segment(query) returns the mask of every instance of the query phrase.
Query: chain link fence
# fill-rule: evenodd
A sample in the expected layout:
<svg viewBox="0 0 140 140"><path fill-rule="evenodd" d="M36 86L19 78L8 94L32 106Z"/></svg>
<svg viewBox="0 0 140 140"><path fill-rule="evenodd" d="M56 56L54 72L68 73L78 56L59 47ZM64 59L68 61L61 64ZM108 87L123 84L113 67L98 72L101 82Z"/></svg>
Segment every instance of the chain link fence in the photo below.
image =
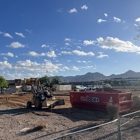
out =
<svg viewBox="0 0 140 140"><path fill-rule="evenodd" d="M55 138L51 140L136 140L140 139L140 110L129 114L128 114L120 116L116 120L112 121L102 124L88 128L80 130L75 132L75 131Z"/></svg>

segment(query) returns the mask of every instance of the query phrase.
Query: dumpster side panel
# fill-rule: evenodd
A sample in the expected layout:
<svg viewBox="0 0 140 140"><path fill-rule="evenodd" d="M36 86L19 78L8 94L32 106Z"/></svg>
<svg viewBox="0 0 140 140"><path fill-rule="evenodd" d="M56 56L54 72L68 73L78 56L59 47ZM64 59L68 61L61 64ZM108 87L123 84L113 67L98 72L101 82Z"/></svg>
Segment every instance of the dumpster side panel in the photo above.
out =
<svg viewBox="0 0 140 140"><path fill-rule="evenodd" d="M72 107L76 107L85 108L93 109L102 110L106 111L106 107L108 103L117 104L119 107L119 112L123 112L130 109L131 107L131 94L129 93L115 93L101 92L103 91L99 92L95 92L89 91L91 92L84 91L80 91L82 92L70 92L70 100Z"/></svg>

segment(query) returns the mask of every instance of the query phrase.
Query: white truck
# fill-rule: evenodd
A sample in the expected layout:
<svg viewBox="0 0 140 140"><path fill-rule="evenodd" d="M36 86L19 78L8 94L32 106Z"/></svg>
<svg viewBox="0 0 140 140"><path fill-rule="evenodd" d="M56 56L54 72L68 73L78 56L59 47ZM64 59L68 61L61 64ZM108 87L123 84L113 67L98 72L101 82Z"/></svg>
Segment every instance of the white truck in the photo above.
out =
<svg viewBox="0 0 140 140"><path fill-rule="evenodd" d="M93 85L87 85L87 90L95 90L97 87Z"/></svg>
<svg viewBox="0 0 140 140"><path fill-rule="evenodd" d="M86 87L82 85L76 85L76 87L74 88L81 90L79 91L83 91L87 90L87 87Z"/></svg>

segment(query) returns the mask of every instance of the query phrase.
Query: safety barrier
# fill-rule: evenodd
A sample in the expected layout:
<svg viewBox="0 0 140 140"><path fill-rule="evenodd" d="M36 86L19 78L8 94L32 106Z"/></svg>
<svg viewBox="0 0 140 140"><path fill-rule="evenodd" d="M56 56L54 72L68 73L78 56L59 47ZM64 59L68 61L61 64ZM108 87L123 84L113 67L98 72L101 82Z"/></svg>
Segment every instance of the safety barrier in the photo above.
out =
<svg viewBox="0 0 140 140"><path fill-rule="evenodd" d="M140 129L139 131L140 125L140 110L128 114L122 115L119 116L118 119L102 124L95 126L84 129L77 131L65 134L58 137L53 138L52 140L87 140L113 140L124 140L131 139L136 140L140 139Z"/></svg>

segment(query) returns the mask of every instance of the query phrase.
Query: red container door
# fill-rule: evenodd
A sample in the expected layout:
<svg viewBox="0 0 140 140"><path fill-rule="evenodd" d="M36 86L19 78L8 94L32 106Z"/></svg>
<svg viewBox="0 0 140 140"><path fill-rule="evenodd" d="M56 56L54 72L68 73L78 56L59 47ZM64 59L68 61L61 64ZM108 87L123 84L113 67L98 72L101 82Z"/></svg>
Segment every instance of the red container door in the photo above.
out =
<svg viewBox="0 0 140 140"><path fill-rule="evenodd" d="M132 104L131 97L131 93L120 93L118 94L119 104L119 112L121 113L125 112L130 111L131 107L131 102Z"/></svg>

